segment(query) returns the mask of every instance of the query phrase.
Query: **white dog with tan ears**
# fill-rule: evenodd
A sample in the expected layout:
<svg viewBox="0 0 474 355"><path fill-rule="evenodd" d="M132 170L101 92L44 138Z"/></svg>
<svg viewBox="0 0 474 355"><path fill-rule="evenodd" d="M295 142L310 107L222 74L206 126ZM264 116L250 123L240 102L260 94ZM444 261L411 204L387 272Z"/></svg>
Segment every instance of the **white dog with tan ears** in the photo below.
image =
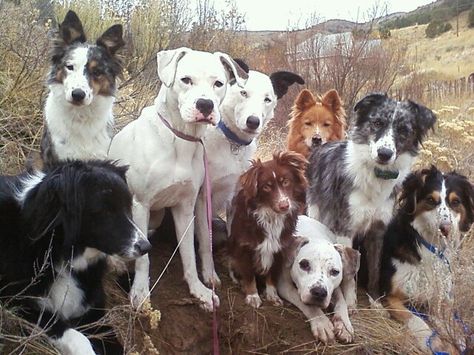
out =
<svg viewBox="0 0 474 355"><path fill-rule="evenodd" d="M341 244L334 244L336 237L327 227L312 218L303 215L298 217L294 244L277 286L279 295L300 309L309 320L312 332L316 339L325 343L332 342L336 337L339 341L347 343L353 340L354 331L349 318L347 305L342 287L343 283L353 279L358 270L360 255L358 251ZM334 314L331 321L323 311L328 308L331 303L334 308Z"/></svg>
<svg viewBox="0 0 474 355"><path fill-rule="evenodd" d="M164 208L170 207L175 224L185 279L192 295L200 300L205 310L212 310L214 305L219 306L219 299L213 293L198 277L194 244L194 216L196 199L204 179L203 148L199 141L204 134L208 124L217 125L220 119L219 107L226 93L227 83L231 80L236 80L237 85L244 86L247 75L227 54L196 51L184 47L172 50L160 51L157 55L157 71L162 84L154 105L144 108L139 118L129 124L113 138L109 153L109 158L118 159L121 163L129 165L127 180L134 197L133 216L135 222L144 233L156 226L153 222L156 218L160 219ZM135 277L130 296L133 304L137 306L149 296L149 259L146 255L136 260ZM205 270L214 270L212 254L208 253L207 258L201 261ZM200 248L210 249L210 242L207 234L199 240ZM215 282L216 277L215 272L210 275L204 275L204 281L208 284Z"/></svg>

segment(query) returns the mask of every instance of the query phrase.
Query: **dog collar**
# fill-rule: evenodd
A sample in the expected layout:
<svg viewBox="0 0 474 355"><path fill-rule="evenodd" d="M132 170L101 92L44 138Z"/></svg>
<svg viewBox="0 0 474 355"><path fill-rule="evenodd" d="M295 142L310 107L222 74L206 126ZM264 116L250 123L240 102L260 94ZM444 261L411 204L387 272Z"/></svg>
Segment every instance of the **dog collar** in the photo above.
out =
<svg viewBox="0 0 474 355"><path fill-rule="evenodd" d="M433 254L437 256L439 259L443 261L450 267L450 265L449 261L444 254L444 251L442 251L438 248L430 243L425 239L417 232L416 239L418 242L420 244Z"/></svg>
<svg viewBox="0 0 474 355"><path fill-rule="evenodd" d="M216 127L220 129L227 139L241 146L247 146L252 143L253 140L247 141L240 138L226 126L222 119L221 119Z"/></svg>
<svg viewBox="0 0 474 355"><path fill-rule="evenodd" d="M392 180L398 178L399 174L399 171L385 170L383 170L377 167L375 167L374 170L375 176L378 178L385 180Z"/></svg>

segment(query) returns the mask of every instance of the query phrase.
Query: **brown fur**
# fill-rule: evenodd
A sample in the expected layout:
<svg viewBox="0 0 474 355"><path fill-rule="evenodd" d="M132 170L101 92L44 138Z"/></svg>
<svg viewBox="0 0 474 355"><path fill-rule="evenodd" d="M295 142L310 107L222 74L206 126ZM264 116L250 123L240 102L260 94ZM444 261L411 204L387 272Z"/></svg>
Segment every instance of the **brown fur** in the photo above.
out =
<svg viewBox="0 0 474 355"><path fill-rule="evenodd" d="M265 162L258 160L252 162L251 168L244 173L240 179L241 188L234 199L234 206L235 210L232 221L228 249L231 269L240 280L243 292L247 295L257 293L255 275L265 276L267 285L274 285L281 269L283 258L282 256L292 243L298 212L305 201L305 193L307 182L304 173L308 162L302 155L292 152L275 153L273 159ZM287 196L292 207L285 215L284 225L280 238L281 250L273 255L273 263L268 271L264 272L259 255L256 251L257 246L266 239L266 231L257 223L254 213L259 207L267 207L278 213L280 207L278 197L278 189Z"/></svg>
<svg viewBox="0 0 474 355"><path fill-rule="evenodd" d="M347 125L342 101L336 90L330 90L321 97L316 97L308 90L304 89L299 94L295 101L290 116L289 127L289 131L287 139L287 149L303 154L306 158L309 156L310 148L308 142L317 135L321 138L323 143L330 141L335 141L344 139Z"/></svg>

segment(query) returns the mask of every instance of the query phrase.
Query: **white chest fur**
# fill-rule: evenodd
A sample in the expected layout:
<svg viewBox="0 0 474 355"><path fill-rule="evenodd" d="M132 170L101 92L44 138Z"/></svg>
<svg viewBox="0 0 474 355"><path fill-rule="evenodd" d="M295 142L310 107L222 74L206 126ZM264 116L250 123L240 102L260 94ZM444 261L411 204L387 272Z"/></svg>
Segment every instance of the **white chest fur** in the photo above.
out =
<svg viewBox="0 0 474 355"><path fill-rule="evenodd" d="M285 215L275 213L274 211L267 207L259 207L254 213L257 223L265 230L265 239L256 247L257 254L260 258L260 262L263 273L267 273L273 263L274 255L279 252L281 248L280 239L284 225Z"/></svg>

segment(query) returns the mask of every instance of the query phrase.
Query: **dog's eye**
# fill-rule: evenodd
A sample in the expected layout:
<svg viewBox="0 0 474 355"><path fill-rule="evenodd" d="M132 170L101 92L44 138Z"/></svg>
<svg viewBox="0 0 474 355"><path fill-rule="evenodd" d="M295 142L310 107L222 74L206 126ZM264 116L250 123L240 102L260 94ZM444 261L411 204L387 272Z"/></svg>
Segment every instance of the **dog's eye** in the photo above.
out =
<svg viewBox="0 0 474 355"><path fill-rule="evenodd" d="M266 192L270 192L272 189L271 185L267 184L263 186L263 190Z"/></svg>
<svg viewBox="0 0 474 355"><path fill-rule="evenodd" d="M323 125L324 127L328 127L332 125L328 122L325 122Z"/></svg>
<svg viewBox="0 0 474 355"><path fill-rule="evenodd" d="M270 103L273 101L269 98L267 96L264 100L265 103Z"/></svg>
<svg viewBox="0 0 474 355"><path fill-rule="evenodd" d="M243 96L245 98L249 97L248 96L247 92L245 90L241 90L240 92L241 96Z"/></svg>
<svg viewBox="0 0 474 355"><path fill-rule="evenodd" d="M339 275L340 271L336 269L331 269L330 271L330 275L333 277L335 277Z"/></svg>
<svg viewBox="0 0 474 355"><path fill-rule="evenodd" d="M380 119L375 119L377 120L373 121L373 125L375 128L379 128L383 127L384 124L382 120Z"/></svg>
<svg viewBox="0 0 474 355"><path fill-rule="evenodd" d="M282 186L285 187L289 186L290 182L289 179L283 179L282 182Z"/></svg>
<svg viewBox="0 0 474 355"><path fill-rule="evenodd" d="M455 198L451 200L450 205L454 208L458 207L461 203L461 201L457 198Z"/></svg>
<svg viewBox="0 0 474 355"><path fill-rule="evenodd" d="M305 125L310 126L313 124L309 121L307 121L306 120Z"/></svg>
<svg viewBox="0 0 474 355"><path fill-rule="evenodd" d="M191 85L192 83L192 82L191 78L187 77L183 77L182 79L181 77L181 82L182 82L187 85Z"/></svg>
<svg viewBox="0 0 474 355"><path fill-rule="evenodd" d="M74 67L73 65L66 65L66 69L71 71L75 68Z"/></svg>
<svg viewBox="0 0 474 355"><path fill-rule="evenodd" d="M96 77L98 77L103 74L102 73L100 70L96 69L92 71L92 75Z"/></svg>
<svg viewBox="0 0 474 355"><path fill-rule="evenodd" d="M432 206L436 206L437 205L437 201L432 197L430 196L426 198L426 203Z"/></svg>
<svg viewBox="0 0 474 355"><path fill-rule="evenodd" d="M402 126L398 128L398 133L402 135L408 134L409 131L407 127L403 126Z"/></svg>
<svg viewBox="0 0 474 355"><path fill-rule="evenodd" d="M219 80L215 82L214 85L215 87L219 88L223 86L224 84L220 81Z"/></svg>
<svg viewBox="0 0 474 355"><path fill-rule="evenodd" d="M300 268L304 271L310 271L311 268L310 265L309 261L306 259L302 259L299 263Z"/></svg>

